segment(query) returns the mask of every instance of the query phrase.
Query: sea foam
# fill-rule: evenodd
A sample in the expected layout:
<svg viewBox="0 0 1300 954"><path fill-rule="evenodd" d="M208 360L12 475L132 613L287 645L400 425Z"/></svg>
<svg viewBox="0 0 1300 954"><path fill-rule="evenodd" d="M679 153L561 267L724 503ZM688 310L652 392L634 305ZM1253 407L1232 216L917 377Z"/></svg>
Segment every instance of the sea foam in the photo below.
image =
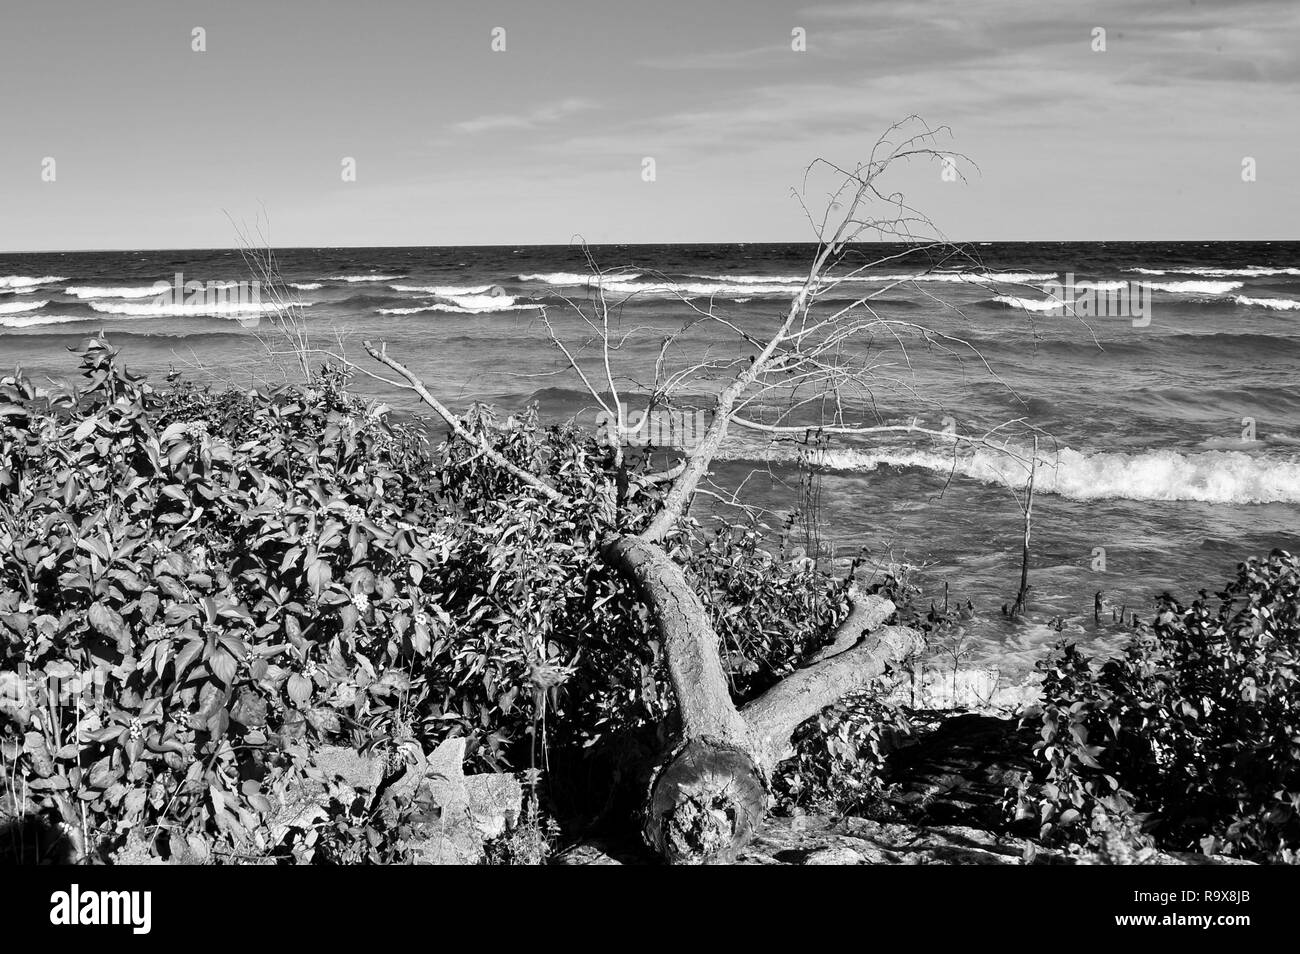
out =
<svg viewBox="0 0 1300 954"><path fill-rule="evenodd" d="M1261 307L1272 310L1300 310L1300 301L1288 299L1255 298L1239 295L1234 297L1234 302L1240 305Z"/></svg>
<svg viewBox="0 0 1300 954"><path fill-rule="evenodd" d="M1058 309L1064 311L1068 303L1055 298L1041 299L1032 299L1010 296L996 296L993 301L1023 309L1027 311L1043 312Z"/></svg>
<svg viewBox="0 0 1300 954"><path fill-rule="evenodd" d="M0 276L0 289L13 289L28 288L65 281L67 277L57 276L32 277L28 276Z"/></svg>
<svg viewBox="0 0 1300 954"><path fill-rule="evenodd" d="M33 314L5 315L0 312L0 326L12 328L23 328L100 320L94 315L71 316L67 315Z"/></svg>
<svg viewBox="0 0 1300 954"><path fill-rule="evenodd" d="M28 301L0 304L0 315L16 314L38 310L48 304L48 300L42 300L38 301Z"/></svg>
<svg viewBox="0 0 1300 954"><path fill-rule="evenodd" d="M1077 500L1120 499L1160 501L1191 501L1238 504L1300 502L1300 459L1283 459L1235 451L1205 451L1186 454L1169 449L1130 454L1120 452L1084 453L1065 447L1046 465L1040 465L1034 490ZM845 448L813 452L811 461L834 471L869 472L884 466L917 468L945 475L951 472L991 485L1023 482L1027 471L1022 464L995 450L981 448L970 452L894 449L868 450ZM724 446L720 456L735 460L795 460L798 453L785 449L755 450Z"/></svg>
<svg viewBox="0 0 1300 954"><path fill-rule="evenodd" d="M1223 281L1176 281L1172 282L1145 282L1151 289L1175 293L1225 294L1243 287L1243 282Z"/></svg>
<svg viewBox="0 0 1300 954"><path fill-rule="evenodd" d="M612 282L629 282L641 278L643 273L628 271L615 271L597 275L590 273L575 273L563 272L522 274L515 276L519 281L540 283L557 286L589 287L599 285L609 286Z"/></svg>
<svg viewBox="0 0 1300 954"><path fill-rule="evenodd" d="M541 305L533 303L518 304L516 298L508 296L478 295L444 295L450 301L418 306L377 309L377 313L384 315L409 315L427 312L437 312L467 314L486 314L499 312L541 309Z"/></svg>
<svg viewBox="0 0 1300 954"><path fill-rule="evenodd" d="M79 286L65 288L65 293L74 297L82 299L114 298L131 299L154 297L171 288L171 283L165 282L159 282L149 286L131 286L109 287Z"/></svg>
<svg viewBox="0 0 1300 954"><path fill-rule="evenodd" d="M476 286L417 286L394 284L389 286L393 290L405 292L414 292L447 297L482 294L490 291L493 286L489 284Z"/></svg>
<svg viewBox="0 0 1300 954"><path fill-rule="evenodd" d="M135 317L236 317L248 315L274 313L282 310L282 306L274 302L264 302L126 303L91 301L89 306L96 311L107 314ZM312 302L294 302L297 307L310 307Z"/></svg>
<svg viewBox="0 0 1300 954"><path fill-rule="evenodd" d="M1137 273L1155 275L1183 274L1207 277L1264 277L1280 275L1300 275L1300 268L1280 267L1249 266L1240 268L1196 267L1163 269L1133 268L1125 270Z"/></svg>

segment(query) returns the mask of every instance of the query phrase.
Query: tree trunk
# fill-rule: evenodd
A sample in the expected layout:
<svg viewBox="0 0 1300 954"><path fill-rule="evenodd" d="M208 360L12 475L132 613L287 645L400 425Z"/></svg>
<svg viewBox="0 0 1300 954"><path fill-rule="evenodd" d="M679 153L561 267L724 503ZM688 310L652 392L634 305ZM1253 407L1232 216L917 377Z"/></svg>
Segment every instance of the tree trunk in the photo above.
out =
<svg viewBox="0 0 1300 954"><path fill-rule="evenodd" d="M606 541L603 555L634 583L658 630L680 714L683 738L651 778L643 831L649 844L671 863L728 863L751 840L768 807L768 779L778 763L791 754L791 736L796 726L884 671L887 665L911 654L919 645L919 633L903 627L888 627L869 633L894 607L886 601L853 593L854 611L835 634L831 646L814 656L813 661L738 711L732 700L719 653L719 639L702 604L677 566L660 544L627 534Z"/></svg>

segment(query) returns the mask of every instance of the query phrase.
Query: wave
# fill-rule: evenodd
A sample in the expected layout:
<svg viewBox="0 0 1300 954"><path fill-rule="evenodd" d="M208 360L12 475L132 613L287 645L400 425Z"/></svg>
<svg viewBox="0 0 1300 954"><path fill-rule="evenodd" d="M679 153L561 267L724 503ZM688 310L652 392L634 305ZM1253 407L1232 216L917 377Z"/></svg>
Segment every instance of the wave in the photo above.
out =
<svg viewBox="0 0 1300 954"><path fill-rule="evenodd" d="M305 283L288 283L288 287L298 290L308 291L317 290L323 287L322 283L316 282L307 282Z"/></svg>
<svg viewBox="0 0 1300 954"><path fill-rule="evenodd" d="M701 279L713 282L720 282L732 284L785 284L802 285L807 279L807 275L795 276L728 275L692 274L688 277Z"/></svg>
<svg viewBox="0 0 1300 954"><path fill-rule="evenodd" d="M377 275L349 276L337 275L328 277L328 281L335 281L347 283L377 282L386 281L393 281L403 277L399 275Z"/></svg>
<svg viewBox="0 0 1300 954"><path fill-rule="evenodd" d="M17 302L10 304L0 304L0 315L5 315L14 314L38 310L48 304L48 300L41 300L39 301L29 301Z"/></svg>
<svg viewBox="0 0 1300 954"><path fill-rule="evenodd" d="M1031 299L1009 296L995 296L992 301L999 303L1021 308L1027 311L1049 311L1059 309L1063 311L1067 303L1054 298L1044 299Z"/></svg>
<svg viewBox="0 0 1300 954"><path fill-rule="evenodd" d="M1083 281L1076 281L1073 286L1077 289L1088 289L1102 291L1118 290L1129 287L1132 283L1124 281L1114 280L1109 280L1091 281L1085 280Z"/></svg>
<svg viewBox="0 0 1300 954"><path fill-rule="evenodd" d="M666 296L671 297L731 295L772 295L793 297L799 286L775 283L771 284L711 282L636 281L640 276L634 273L596 276L571 273L549 273L517 276L520 281L536 281L558 286L598 287L607 292L626 295Z"/></svg>
<svg viewBox="0 0 1300 954"><path fill-rule="evenodd" d="M1163 269L1133 268L1124 270L1137 273L1155 275L1184 274L1206 277L1263 277L1279 275L1300 275L1300 268L1249 266L1241 268L1196 267Z"/></svg>
<svg viewBox="0 0 1300 954"><path fill-rule="evenodd" d="M1064 447L1051 465L1041 466L1035 479L1035 490L1077 500L1123 499L1157 501L1189 501L1238 504L1300 502L1300 459L1283 459L1232 451L1206 451L1186 454L1168 449L1134 454L1115 452L1088 454ZM811 453L810 461L831 470L869 472L884 466L917 468L944 475L952 472L983 483L1000 486L1023 483L1026 473L1024 466L995 450L980 449L955 455L950 451L834 449ZM718 456L733 460L798 460L798 452L783 448L757 451L724 447Z"/></svg>
<svg viewBox="0 0 1300 954"><path fill-rule="evenodd" d="M1151 289L1175 293L1225 294L1243 287L1243 282L1221 281L1217 282L1209 281L1177 281L1173 282L1145 282Z"/></svg>
<svg viewBox="0 0 1300 954"><path fill-rule="evenodd" d="M1239 295L1234 297L1234 302L1240 305L1261 307L1273 310L1300 310L1300 301L1288 299L1255 298Z"/></svg>
<svg viewBox="0 0 1300 954"><path fill-rule="evenodd" d="M385 315L408 315L426 312L439 312L469 314L486 314L498 312L540 309L542 305L534 303L519 303L516 297L505 295L479 294L454 294L444 293L439 295L448 301L416 306L380 308L376 312Z"/></svg>
<svg viewBox="0 0 1300 954"><path fill-rule="evenodd" d="M556 273L524 274L517 276L520 281L532 281L559 286L596 287L614 294L680 297L751 297L756 296L793 297L806 281L806 277L749 275L691 275L701 281L637 280L644 276L634 273L608 273L597 275L560 272ZM1006 272L999 273L934 272L910 274L857 274L849 276L828 275L823 278L823 287L848 283L939 282L986 284L999 282L1018 283L1046 281L1055 278L1057 273Z"/></svg>
<svg viewBox="0 0 1300 954"><path fill-rule="evenodd" d="M767 296L793 297L798 291L798 287L786 285L732 284L725 283L605 281L601 284L604 291L628 295L645 295L653 297L666 297Z"/></svg>
<svg viewBox="0 0 1300 954"><path fill-rule="evenodd" d="M513 299L487 296L480 296L490 303L479 306L438 303L421 306L377 309L378 314L394 316L399 315L410 315L428 312L436 312L477 315L509 311L522 311L539 309L543 306L535 304L515 304Z"/></svg>
<svg viewBox="0 0 1300 954"><path fill-rule="evenodd" d="M274 302L157 303L135 304L92 301L88 303L93 310L101 313L134 317L235 317L249 315L275 313L283 310L282 306ZM310 307L312 302L294 302L297 307Z"/></svg>
<svg viewBox="0 0 1300 954"><path fill-rule="evenodd" d="M910 274L903 273L876 275L866 274L854 276L846 280L860 282L938 282L971 284L1018 283L1038 283L1056 279L1059 273L1015 272L985 273L963 272L930 272ZM831 276L830 280L834 281L835 277Z"/></svg>
<svg viewBox="0 0 1300 954"><path fill-rule="evenodd" d="M17 328L15 329L98 320L95 315L61 315L39 314L7 315L0 314L0 327Z"/></svg>
<svg viewBox="0 0 1300 954"><path fill-rule="evenodd" d="M62 276L44 276L40 277L20 276L0 276L0 289L11 289L32 288L37 286L57 283L67 280Z"/></svg>
<svg viewBox="0 0 1300 954"><path fill-rule="evenodd" d="M154 297L171 288L172 284L165 282L159 282L149 286L96 287L90 286L78 286L65 288L65 293L74 297L82 299L103 298L112 298L133 299Z"/></svg>
<svg viewBox="0 0 1300 954"><path fill-rule="evenodd" d="M518 281L533 282L539 282L552 285L571 286L585 286L602 282L617 281L632 281L641 277L641 273L633 272L613 272L604 274L556 272L550 273L521 274L517 276Z"/></svg>
<svg viewBox="0 0 1300 954"><path fill-rule="evenodd" d="M823 283L848 282L866 283L871 282L928 281L955 283L960 282L986 284L996 282L1019 283L1048 281L1056 278L1058 273L1020 272L923 272L884 274L861 273L841 275L831 274L824 276ZM692 277L730 284L802 285L808 276L711 275L692 275Z"/></svg>
<svg viewBox="0 0 1300 954"><path fill-rule="evenodd" d="M389 286L393 290L405 292L416 292L446 297L483 294L489 292L494 286L489 284L478 286L415 286L394 284Z"/></svg>

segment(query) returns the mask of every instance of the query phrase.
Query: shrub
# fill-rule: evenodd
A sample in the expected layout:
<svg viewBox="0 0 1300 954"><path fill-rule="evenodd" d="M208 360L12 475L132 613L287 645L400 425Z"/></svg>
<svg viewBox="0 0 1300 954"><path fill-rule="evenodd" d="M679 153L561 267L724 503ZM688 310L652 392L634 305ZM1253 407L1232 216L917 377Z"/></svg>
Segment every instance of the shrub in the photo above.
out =
<svg viewBox="0 0 1300 954"><path fill-rule="evenodd" d="M609 449L571 426L544 427L534 409L502 420L490 408L472 408L466 425L511 459L544 475L577 503L560 513L525 493L463 442L435 442L425 424L349 392L347 375L327 367L310 384L259 391L212 391L175 381L162 393L122 366L114 349L97 338L81 354L82 387L45 396L20 374L0 380L0 671L23 674L28 704L0 706L0 748L10 812L35 810L90 854L256 857L274 851L269 826L290 791L320 777L312 753L325 741L380 753L395 771L415 749L430 750L447 736L466 736L469 767L513 770L545 763L548 750L584 752L624 732L664 724L674 702L643 611L623 581L598 558L599 542L613 530L636 529L656 501L654 483L617 479ZM783 672L847 609L842 584L803 565L770 558L753 527L707 535L689 520L669 543L700 590L726 644L738 700L760 690ZM319 859L374 861L400 857L403 812L363 805L346 794L332 801Z"/></svg>
<svg viewBox="0 0 1300 954"><path fill-rule="evenodd" d="M1161 846L1296 863L1300 838L1300 560L1288 553L1275 550L1269 557L1247 560L1214 604L1204 592L1186 609L1167 594L1160 598L1154 624L1136 636L1121 658L1096 666L1071 645L1062 645L1044 664L1043 705L1034 718L1041 731L1035 750L1043 762L1041 798L1023 794L1019 810L1036 812L1044 837L1087 838L1090 829L1112 826L1106 819L1134 814Z"/></svg>
<svg viewBox="0 0 1300 954"><path fill-rule="evenodd" d="M901 709L879 700L872 688L848 695L799 728L792 739L796 755L781 765L773 782L781 811L874 816L881 814L887 784L881 771L887 755L899 747L912 733L912 726Z"/></svg>

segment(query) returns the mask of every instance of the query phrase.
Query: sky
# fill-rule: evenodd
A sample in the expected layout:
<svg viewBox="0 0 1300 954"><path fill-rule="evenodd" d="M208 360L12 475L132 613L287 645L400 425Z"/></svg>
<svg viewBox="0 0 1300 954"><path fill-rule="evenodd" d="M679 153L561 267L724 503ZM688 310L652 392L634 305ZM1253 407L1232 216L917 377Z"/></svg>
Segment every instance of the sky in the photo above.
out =
<svg viewBox="0 0 1300 954"><path fill-rule="evenodd" d="M259 221L274 246L522 244L793 241L813 238L797 197L808 164L819 157L846 166L862 160L890 124L914 114L941 131L938 145L969 157L964 180L946 181L937 165L916 162L891 173L890 183L953 240L1283 240L1300 238L1300 5L1292 0L909 0L799 3L774 0L258 0L6 0L0 8L0 251L228 247ZM1254 159L1254 181L1242 181L1245 160Z"/></svg>

